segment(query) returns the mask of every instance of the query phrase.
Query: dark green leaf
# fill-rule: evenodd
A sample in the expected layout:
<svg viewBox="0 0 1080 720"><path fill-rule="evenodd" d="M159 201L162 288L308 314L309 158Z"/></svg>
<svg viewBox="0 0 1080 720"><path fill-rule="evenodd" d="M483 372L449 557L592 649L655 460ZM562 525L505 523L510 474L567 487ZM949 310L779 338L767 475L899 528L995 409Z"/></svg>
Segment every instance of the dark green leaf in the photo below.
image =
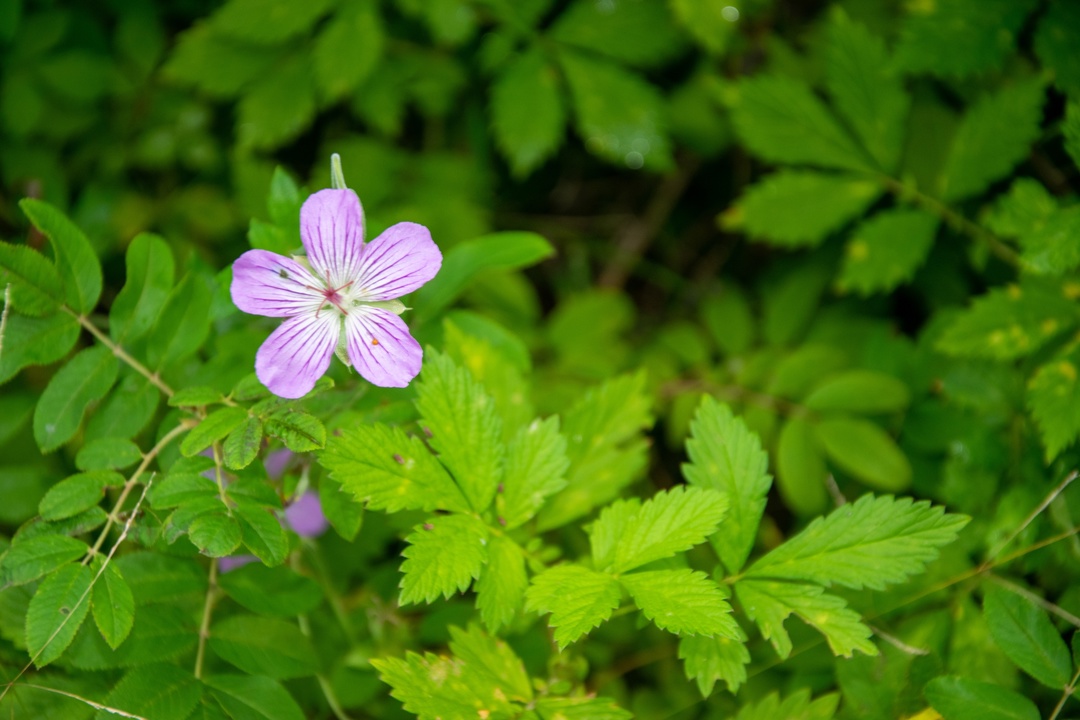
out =
<svg viewBox="0 0 1080 720"><path fill-rule="evenodd" d="M1062 689L1069 683L1072 673L1072 664L1068 648L1045 611L1026 598L1012 591L990 583L986 588L984 599L984 613L990 632L996 643L1014 663L1041 683L1055 689Z"/></svg>
<svg viewBox="0 0 1080 720"><path fill-rule="evenodd" d="M168 399L169 407L204 407L208 405L222 403L222 398L221 393L213 388L205 386L199 386L181 389Z"/></svg>
<svg viewBox="0 0 1080 720"><path fill-rule="evenodd" d="M117 566L112 563L106 566L104 572L100 572L103 562L101 556L96 556L91 566L96 576L100 573L93 588L91 601L94 620L103 637L111 648L115 649L127 638L133 626L135 609L133 594Z"/></svg>
<svg viewBox="0 0 1080 720"><path fill-rule="evenodd" d="M113 471L92 471L77 474L60 481L47 492L39 504L39 513L43 519L53 521L69 518L98 504L103 499L105 488L123 486L124 477Z"/></svg>
<svg viewBox="0 0 1080 720"><path fill-rule="evenodd" d="M26 366L50 364L64 357L76 343L80 330L79 322L67 313L58 313L45 317L30 317L15 313L9 313L4 334L3 351L0 355L0 383L7 381Z"/></svg>
<svg viewBox="0 0 1080 720"><path fill-rule="evenodd" d="M235 615L215 623L211 630L209 643L214 652L223 659L251 675L263 675L277 679L286 679L314 675L318 670L317 659L309 640L303 635L295 624L283 620L244 615Z"/></svg>
<svg viewBox="0 0 1080 720"><path fill-rule="evenodd" d="M59 274L55 266L41 254L27 246L0 242L0 267L3 271L3 279L13 282L11 303L14 307L23 313L31 315L44 315L54 312L64 300L64 293Z"/></svg>
<svg viewBox="0 0 1080 720"><path fill-rule="evenodd" d="M533 49L514 59L502 70L491 89L492 128L498 145L516 177L525 177L557 150L565 135L566 114L557 71L539 50Z"/></svg>
<svg viewBox="0 0 1080 720"><path fill-rule="evenodd" d="M238 502L234 510L235 517L240 526L244 545L266 565L279 565L285 561L289 548L288 538L277 518L269 508L248 502Z"/></svg>
<svg viewBox="0 0 1080 720"><path fill-rule="evenodd" d="M49 575L39 586L30 602L26 617L26 640L29 651L37 667L41 668L57 659L71 643L90 609L89 592L93 575L89 567L79 564L67 564Z"/></svg>
<svg viewBox="0 0 1080 720"><path fill-rule="evenodd" d="M326 432L322 422L313 416L303 412L292 410L282 410L275 413L266 418L265 425L266 433L280 439L293 452L302 453L320 450L326 445Z"/></svg>
<svg viewBox="0 0 1080 720"><path fill-rule="evenodd" d="M247 410L239 407L226 407L217 410L210 414L188 433L179 447L185 457L191 457L200 453L215 443L224 438L248 418Z"/></svg>
<svg viewBox="0 0 1080 720"><path fill-rule="evenodd" d="M70 562L80 558L87 553L88 547L84 542L64 535L49 534L20 541L11 546L0 559L0 582L3 586L22 585L37 579Z"/></svg>
<svg viewBox="0 0 1080 720"><path fill-rule="evenodd" d="M642 0L627 0L609 5L596 3L591 0L576 0L560 15L551 29L549 36L560 42L607 56L623 64L641 67L650 67L662 64L680 54L686 48L683 37L673 23L670 11L664 4Z"/></svg>
<svg viewBox="0 0 1080 720"><path fill-rule="evenodd" d="M188 356L201 346L209 331L210 292L201 278L188 273L172 291L151 332L148 341L148 358L152 367L158 368Z"/></svg>
<svg viewBox="0 0 1080 720"><path fill-rule="evenodd" d="M873 488L887 492L901 492L911 484L912 470L906 457L890 436L874 423L863 419L840 417L830 417L822 420L815 426L818 437L830 460L843 470Z"/></svg>
<svg viewBox="0 0 1080 720"><path fill-rule="evenodd" d="M304 720L304 713L286 689L279 683L267 677L234 675L213 675L203 680L222 707L236 720Z"/></svg>
<svg viewBox="0 0 1080 720"><path fill-rule="evenodd" d="M222 511L203 513L193 520L187 528L188 535L191 541L204 555L214 558L224 557L233 553L239 546L241 542L241 530L237 520Z"/></svg>
<svg viewBox="0 0 1080 720"><path fill-rule="evenodd" d="M104 700L105 705L156 720L186 720L199 701L201 690L198 682L188 670L169 664L155 664L133 669L118 683ZM111 720L112 715L102 713L103 717Z"/></svg>
<svg viewBox="0 0 1080 720"><path fill-rule="evenodd" d="M111 337L118 343L131 342L139 339L149 332L167 300L174 283L174 262L172 252L166 242L161 237L148 233L140 233L131 241L126 254L126 279L125 284L111 306L109 314L109 328Z"/></svg>
<svg viewBox="0 0 1080 720"><path fill-rule="evenodd" d="M51 452L66 442L76 433L89 406L104 397L115 381L119 368L118 360L108 348L98 346L83 350L71 359L50 381L39 401L34 413L34 437L43 452Z"/></svg>
<svg viewBox="0 0 1080 720"><path fill-rule="evenodd" d="M38 229L50 239L56 259L56 268L63 286L68 305L81 314L88 314L94 309L101 294L102 286L102 274L100 262L85 235L60 211L44 201L26 198L19 203L20 207Z"/></svg>
<svg viewBox="0 0 1080 720"><path fill-rule="evenodd" d="M143 454L137 445L129 440L113 437L109 437L90 441L80 449L76 457L76 466L81 470L88 471L99 470L124 469L137 463L143 459Z"/></svg>
<svg viewBox="0 0 1080 720"><path fill-rule="evenodd" d="M935 216L921 210L891 209L876 214L858 226L853 232L846 248L844 263L838 283L841 288L865 295L880 291L887 291L912 278L916 270L923 264L933 245L939 222Z"/></svg>
<svg viewBox="0 0 1080 720"><path fill-rule="evenodd" d="M1041 715L1032 701L1013 691L990 683L953 676L937 677L926 685L925 697L944 720L1039 720Z"/></svg>
<svg viewBox="0 0 1080 720"><path fill-rule="evenodd" d="M231 469L238 470L245 468L255 460L261 447L263 435L263 422L257 417L249 416L240 425L229 434L223 445L223 457L225 465Z"/></svg>
<svg viewBox="0 0 1080 720"><path fill-rule="evenodd" d="M314 610L322 600L322 591L316 582L286 567L269 568L261 564L253 563L233 570L219 577L219 585L228 595L250 611L262 615L292 617Z"/></svg>

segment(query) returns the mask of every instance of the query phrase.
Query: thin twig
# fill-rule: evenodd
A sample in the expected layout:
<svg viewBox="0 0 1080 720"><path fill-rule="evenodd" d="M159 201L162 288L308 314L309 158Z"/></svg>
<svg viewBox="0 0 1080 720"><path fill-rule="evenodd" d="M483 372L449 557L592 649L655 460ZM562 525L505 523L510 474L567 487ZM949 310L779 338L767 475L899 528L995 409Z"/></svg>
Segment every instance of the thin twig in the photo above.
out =
<svg viewBox="0 0 1080 720"><path fill-rule="evenodd" d="M931 654L929 650L912 646L904 642L897 637L872 624L867 624L870 628L878 637L904 652L911 655L923 656Z"/></svg>
<svg viewBox="0 0 1080 720"><path fill-rule="evenodd" d="M98 703L89 699L67 691L29 683L19 683L20 686L58 694L79 701L97 710L133 720L149 720L148 718Z"/></svg>
<svg viewBox="0 0 1080 720"><path fill-rule="evenodd" d="M1078 680L1080 680L1080 667L1078 667L1072 678L1063 690L1062 695L1048 719L1049 720L1056 720L1068 699L1075 691Z"/></svg>
<svg viewBox="0 0 1080 720"><path fill-rule="evenodd" d="M2 358L3 344L11 301L11 283L7 283L4 294L4 306L0 318L0 358Z"/></svg>
<svg viewBox="0 0 1080 720"><path fill-rule="evenodd" d="M1078 477L1078 471L1074 471L1068 474L1063 481L1047 495L1044 499L1006 539L989 555L979 570L987 569L994 559L1026 529L1051 503L1059 495Z"/></svg>
<svg viewBox="0 0 1080 720"><path fill-rule="evenodd" d="M101 343L110 349L116 357L120 359L146 378L163 392L166 396L171 397L175 391L163 381L156 372L152 372L141 363L126 352L123 348L113 341L99 329L86 317L77 313L66 306L61 307L73 317Z"/></svg>
<svg viewBox="0 0 1080 720"><path fill-rule="evenodd" d="M1075 627L1080 629L1080 618L1057 605L1043 598L1021 586L992 573L987 575L987 579L1021 596L1038 605L1049 612L1058 616Z"/></svg>
<svg viewBox="0 0 1080 720"><path fill-rule="evenodd" d="M208 585L199 632L197 652L194 671L195 679L201 679L205 655L205 647L210 634L209 629L213 608L216 596L219 559L214 557L211 561Z"/></svg>

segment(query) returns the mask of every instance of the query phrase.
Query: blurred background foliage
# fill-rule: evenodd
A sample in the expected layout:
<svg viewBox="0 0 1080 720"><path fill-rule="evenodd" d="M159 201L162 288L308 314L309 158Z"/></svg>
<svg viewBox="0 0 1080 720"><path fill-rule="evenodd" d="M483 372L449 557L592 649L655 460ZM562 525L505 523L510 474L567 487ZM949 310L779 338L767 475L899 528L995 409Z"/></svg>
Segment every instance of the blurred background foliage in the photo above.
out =
<svg viewBox="0 0 1080 720"><path fill-rule="evenodd" d="M16 202L40 197L68 211L104 261L106 305L123 285L125 248L140 231L159 232L191 277L226 281L230 262L250 246L285 252L298 247L296 199L327 184L327 157L337 151L368 215L368 237L401 220L425 223L445 252L495 230L531 230L551 239L557 255L526 271L491 268L470 280L451 315L455 323L498 344L532 380L532 401L540 414L564 409L591 384L641 368L656 419L646 472L635 465L613 493L634 480L664 488L676 483L691 415L704 394L728 401L763 440L777 481L760 541L767 548L837 502L871 490L933 499L975 519L929 586L996 548L1077 463L1080 265L1080 4L1067 0L854 0L830 3L777 0L5 0L0 10L0 236L42 247ZM762 655L740 700L718 691L705 703L672 654L654 656L655 638L626 619L604 626L565 672L601 691L646 717L707 717L777 690L841 691L844 718L894 718L919 711L924 682L948 669L1019 690L1052 707L1059 695L1022 676L992 640L966 584L900 608L851 595L864 614L888 611L890 632L935 652L923 657L883 643L883 656L836 662L819 644L776 669ZM13 527L32 516L60 457L41 457L23 440L34 399L59 358L26 352L0 358L1 521ZM210 376L226 389L249 372L264 330L238 324L221 290L206 302L214 330L205 370L190 368L188 383ZM1080 611L1080 545L1073 539L1021 558L1014 575L1075 620ZM364 542L329 549L340 583L362 575L393 598L397 565L375 520ZM342 702L387 718L397 706L358 662L340 666ZM1073 529L1079 496L1067 490L1021 532L1026 544ZM470 605L450 602L389 645L438 644ZM417 301L417 334L438 347L455 344ZM40 318L12 316L9 333L65 332ZM611 496L569 512L584 514Z"/></svg>

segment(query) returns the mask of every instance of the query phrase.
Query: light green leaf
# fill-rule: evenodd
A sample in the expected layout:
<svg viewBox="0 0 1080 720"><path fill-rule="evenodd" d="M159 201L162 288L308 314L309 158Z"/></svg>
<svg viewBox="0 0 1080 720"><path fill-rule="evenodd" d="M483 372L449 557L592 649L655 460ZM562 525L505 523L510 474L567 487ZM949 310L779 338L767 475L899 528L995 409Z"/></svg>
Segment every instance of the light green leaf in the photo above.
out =
<svg viewBox="0 0 1080 720"><path fill-rule="evenodd" d="M385 34L377 4L373 2L357 2L343 4L321 31L315 41L312 58L315 78L322 95L327 99L336 100L353 91L374 70L383 54Z"/></svg>
<svg viewBox="0 0 1080 720"><path fill-rule="evenodd" d="M982 193L991 183L1008 175L1016 164L1028 156L1031 144L1041 133L1042 107L1045 100L1045 87L1042 79L1037 77L1004 86L994 94L985 96L968 110L955 134L946 164L941 187L941 196L948 201L957 201Z"/></svg>
<svg viewBox="0 0 1080 720"><path fill-rule="evenodd" d="M946 514L941 506L931 506L929 501L914 502L909 498L876 497L865 495L856 501L842 506L823 518L817 518L801 532L755 562L744 574L747 578L780 578L811 581L825 585L835 584L855 589L866 587L880 590L890 584L898 583L923 570L926 564L937 558L940 549L954 540L969 518L962 515Z"/></svg>
<svg viewBox="0 0 1080 720"><path fill-rule="evenodd" d="M565 138L566 113L557 69L548 63L543 53L534 47L509 62L496 79L491 88L492 131L499 148L516 177L525 177L556 151Z"/></svg>
<svg viewBox="0 0 1080 720"><path fill-rule="evenodd" d="M407 652L404 659L393 658L371 659L371 664L379 671L381 680L391 686L391 695L400 700L406 710L417 715L420 720L463 720L487 716L508 717L517 710L517 706L511 705L505 692L484 673L474 672L469 664L459 659L426 653L422 656L412 652Z"/></svg>
<svg viewBox="0 0 1080 720"><path fill-rule="evenodd" d="M90 404L103 398L115 381L119 368L117 358L108 348L97 346L82 350L54 375L41 396L34 413L34 437L42 452L49 452L58 448L70 439L77 431Z"/></svg>
<svg viewBox="0 0 1080 720"><path fill-rule="evenodd" d="M93 575L89 567L79 564L67 564L49 575L38 587L28 606L26 617L26 644L35 665L40 668L56 660L71 643L90 610L89 592Z"/></svg>
<svg viewBox="0 0 1080 720"><path fill-rule="evenodd" d="M121 572L114 563L109 563L92 588L91 604L94 620L103 637L112 649L116 649L128 636L134 624L135 605L133 595ZM90 566L96 576L99 572L104 561L100 556L96 556Z"/></svg>
<svg viewBox="0 0 1080 720"><path fill-rule="evenodd" d="M218 584L227 595L247 609L257 614L270 616L291 617L312 611L319 605L323 597L322 591L315 581L285 566L270 568L258 563L250 563L218 577Z"/></svg>
<svg viewBox="0 0 1080 720"><path fill-rule="evenodd" d="M1027 387L1027 404L1038 427L1048 463L1080 435L1080 384L1078 378L1080 363L1080 344L1073 343L1054 359L1039 367L1029 381Z"/></svg>
<svg viewBox="0 0 1080 720"><path fill-rule="evenodd" d="M839 124L804 82L790 77L777 75L758 75L740 83L731 116L737 132L751 151L770 162L809 165L820 167L869 172L875 168L873 162Z"/></svg>
<svg viewBox="0 0 1080 720"><path fill-rule="evenodd" d="M803 403L809 409L820 412L835 411L844 411L867 414L897 412L907 407L910 399L910 392L905 384L893 376L875 371L857 369L843 372L830 377L816 387L805 399Z"/></svg>
<svg viewBox="0 0 1080 720"><path fill-rule="evenodd" d="M38 230L49 238L56 260L56 268L65 291L65 296L70 307L81 314L88 314L96 307L102 288L102 273L100 263L86 236L58 209L41 200L27 198L20 201L19 206Z"/></svg>
<svg viewBox="0 0 1080 720"><path fill-rule="evenodd" d="M197 455L225 437L244 422L248 417L248 412L245 408L237 407L225 407L214 411L205 418L186 435L180 446L181 453L186 457L191 457Z"/></svg>
<svg viewBox="0 0 1080 720"><path fill-rule="evenodd" d="M664 4L642 0L630 0L603 6L590 0L576 0L560 15L550 30L549 37L559 42L604 55L623 64L639 67L653 67L669 61L685 50L685 41L672 21L671 13Z"/></svg>
<svg viewBox="0 0 1080 720"><path fill-rule="evenodd" d="M550 613L549 627L555 628L554 639L561 650L608 619L620 602L621 590L617 581L609 575L574 564L562 564L549 569L534 578L526 594L526 610L541 613Z"/></svg>
<svg viewBox="0 0 1080 720"><path fill-rule="evenodd" d="M488 508L502 479L505 451L502 441L502 424L491 398L466 369L459 367L445 354L429 351L417 388L416 404L421 416L421 422L430 436L428 442L439 455L439 460L451 472L474 511L481 512Z"/></svg>
<svg viewBox="0 0 1080 720"><path fill-rule="evenodd" d="M454 514L434 517L427 522L414 528L414 532L406 538L409 545L401 554L406 558L401 567L402 574L400 604L424 602L430 603L441 595L446 598L458 592L465 592L473 580L480 576L481 569L487 561L489 533L487 526L474 516Z"/></svg>
<svg viewBox="0 0 1080 720"><path fill-rule="evenodd" d="M776 452L777 485L786 505L800 515L811 516L823 513L828 508L828 495L826 488L827 470L822 448L811 423L802 417L792 416L784 424L780 432Z"/></svg>
<svg viewBox="0 0 1080 720"><path fill-rule="evenodd" d="M188 273L172 291L151 332L147 344L148 358L152 367L158 368L186 357L201 347L209 331L210 292L200 277Z"/></svg>
<svg viewBox="0 0 1080 720"><path fill-rule="evenodd" d="M215 481L196 473L178 472L168 473L163 479L155 482L149 493L150 505L155 509L167 509L218 496L218 488Z"/></svg>
<svg viewBox="0 0 1080 720"><path fill-rule="evenodd" d="M55 484L39 502L39 513L43 519L51 521L60 520L74 516L98 504L103 499L105 488L122 486L125 481L121 475L113 471L92 471L73 475Z"/></svg>
<svg viewBox="0 0 1080 720"><path fill-rule="evenodd" d="M309 640L294 623L283 620L245 615L233 615L214 624L211 630L209 644L212 650L225 661L252 675L263 675L276 679L287 679L314 675L318 670L318 661Z"/></svg>
<svg viewBox="0 0 1080 720"><path fill-rule="evenodd" d="M517 527L532 518L544 503L547 497L561 491L566 485L565 475L569 465L566 440L559 432L559 419L554 416L542 421L538 419L520 429L508 446L502 491L496 499L497 512L507 528Z"/></svg>
<svg viewBox="0 0 1080 720"><path fill-rule="evenodd" d="M493 685L499 688L504 696L515 702L528 703L533 699L533 689L528 675L522 662L509 645L495 637L484 632L477 625L470 625L466 631L452 625L449 629L451 638L449 646L454 656L464 662L470 673L483 676Z"/></svg>
<svg viewBox="0 0 1080 720"><path fill-rule="evenodd" d="M38 316L55 312L64 299L64 291L57 268L41 254L26 245L16 245L0 241L0 268L5 287L9 281L13 283L11 300L13 307L26 314Z"/></svg>
<svg viewBox="0 0 1080 720"><path fill-rule="evenodd" d="M728 47L731 40L736 34L737 24L724 16L725 8L729 6L722 0L673 0L670 4L671 11L684 29L691 34L699 45L713 55L722 55Z"/></svg>
<svg viewBox="0 0 1080 720"><path fill-rule="evenodd" d="M223 510L200 513L187 527L187 531L189 538L202 554L212 558L221 558L232 554L240 545L242 536L240 527L236 519L228 514Z"/></svg>
<svg viewBox="0 0 1080 720"><path fill-rule="evenodd" d="M929 681L924 691L926 698L945 720L1038 720L1042 717L1032 701L1016 692L990 683L953 676L942 676Z"/></svg>
<svg viewBox="0 0 1080 720"><path fill-rule="evenodd" d="M645 571L621 575L620 580L645 616L661 629L680 635L724 636L738 641L741 634L725 595L706 574L688 569Z"/></svg>
<svg viewBox="0 0 1080 720"><path fill-rule="evenodd" d="M186 720L199 702L201 690L198 682L188 670L169 664L153 664L131 670L113 689L106 697L103 703L107 706L157 720Z"/></svg>
<svg viewBox="0 0 1080 720"><path fill-rule="evenodd" d="M231 469L238 470L245 468L255 460L261 447L263 435L263 422L257 417L249 416L240 425L230 432L222 447L224 464Z"/></svg>
<svg viewBox="0 0 1080 720"><path fill-rule="evenodd" d="M1069 650L1058 631L1051 622L1046 612L1027 599L1009 590L990 583L985 589L983 610L990 632L996 643L1014 663L1027 673L1046 686L1061 690L1071 681L1072 665Z"/></svg>
<svg viewBox="0 0 1080 720"><path fill-rule="evenodd" d="M316 113L316 98L313 74L307 53L295 53L275 63L271 72L256 80L241 98L237 106L237 140L239 148L245 151L274 149L299 134L310 124ZM289 0L285 0L289 5L294 4Z"/></svg>
<svg viewBox="0 0 1080 720"><path fill-rule="evenodd" d="M126 254L126 283L111 305L109 315L109 329L112 339L118 343L131 342L139 339L149 332L167 300L175 279L174 259L168 244L159 236L149 233L140 233L131 241Z"/></svg>
<svg viewBox="0 0 1080 720"><path fill-rule="evenodd" d="M276 412L267 418L265 424L266 433L282 440L286 447L296 453L303 453L322 449L326 442L326 433L325 428L321 421L309 414L294 410L288 409Z"/></svg>
<svg viewBox="0 0 1080 720"><path fill-rule="evenodd" d="M144 458L142 452L136 444L129 440L113 437L108 437L90 441L79 450L75 462L78 468L85 471L100 470L122 469L134 465Z"/></svg>
<svg viewBox="0 0 1080 720"><path fill-rule="evenodd" d="M81 329L78 321L67 313L58 313L44 317L29 317L16 313L9 313L4 334L3 351L0 355L0 383L5 382L26 366L50 364L64 357L76 343Z"/></svg>
<svg viewBox="0 0 1080 720"><path fill-rule="evenodd" d="M277 518L267 507L246 501L240 501L234 508L234 516L240 527L244 546L268 566L280 565L287 557L289 545L288 538Z"/></svg>
<svg viewBox="0 0 1080 720"><path fill-rule="evenodd" d="M870 640L871 631L861 620L859 614L849 609L842 598L824 593L823 587L815 585L746 579L735 584L735 593L747 614L758 626L764 638L769 640L780 657L785 660L790 654L793 645L783 623L789 615L794 614L825 635L833 654L851 657L855 650L868 655L878 655L878 650Z"/></svg>
<svg viewBox="0 0 1080 720"><path fill-rule="evenodd" d="M908 459L892 438L873 422L859 418L836 416L820 420L815 426L817 436L829 459L838 467L872 488L888 492L899 492L909 488L912 478L912 469Z"/></svg>
<svg viewBox="0 0 1080 720"><path fill-rule="evenodd" d="M722 680L726 683L728 691L734 694L747 679L746 667L750 661L750 654L746 647L746 635L738 627L738 636L734 638L721 636L711 637L699 635L682 637L679 642L678 657L684 661L684 668L687 679L696 681L699 690L705 698L710 695L717 680Z"/></svg>
<svg viewBox="0 0 1080 720"><path fill-rule="evenodd" d="M33 581L86 554L88 546L80 540L64 535L49 534L19 541L10 547L0 558L0 582L4 587L22 585Z"/></svg>
<svg viewBox="0 0 1080 720"><path fill-rule="evenodd" d="M729 510L726 518L714 537L714 546L728 571L734 574L741 569L753 545L772 479L767 473L768 459L757 436L750 431L743 420L734 416L729 408L710 397L705 397L691 425L691 437L687 442L687 453L691 462L682 466L683 473L690 485L718 490L726 494L729 502Z"/></svg>
<svg viewBox="0 0 1080 720"><path fill-rule="evenodd" d="M780 718L787 720L832 720L836 713L841 696L836 692L822 696L812 702L810 689L804 688L793 693L781 702L779 692L773 691L757 702L742 706L735 720L774 720Z"/></svg>
<svg viewBox="0 0 1080 720"><path fill-rule="evenodd" d="M843 267L837 283L841 289L854 291L862 295L891 290L899 284L909 281L926 259L933 245L939 222L935 216L920 210L890 209L876 214L858 226L853 232L846 247Z"/></svg>
<svg viewBox="0 0 1080 720"><path fill-rule="evenodd" d="M484 623L490 632L495 633L503 626L509 624L521 609L528 584L528 578L526 573L524 552L515 542L504 535L490 537L487 565L476 586L477 592L477 605Z"/></svg>
<svg viewBox="0 0 1080 720"><path fill-rule="evenodd" d="M393 512L409 509L429 511L439 509L466 512L469 508L468 503L447 472L418 438L407 436L400 428L375 423L343 429L341 435L330 438L326 450L319 455L319 461L344 488L371 509Z"/></svg>
<svg viewBox="0 0 1080 720"><path fill-rule="evenodd" d="M854 175L798 170L779 170L748 188L736 206L722 216L725 227L732 230L745 230L751 237L784 247L818 246L829 235L863 213L882 194L882 187L872 179Z"/></svg>
<svg viewBox="0 0 1080 720"><path fill-rule="evenodd" d="M315 0L299 3L288 0L230 0L216 11L210 21L211 27L223 35L254 44L279 44L293 37L303 34L317 22L334 4L333 0Z"/></svg>
<svg viewBox="0 0 1080 720"><path fill-rule="evenodd" d="M605 697L594 697L590 695L573 697L549 697L540 698L536 704L537 713L544 720L630 720L633 714L617 706L613 699Z"/></svg>
<svg viewBox="0 0 1080 720"><path fill-rule="evenodd" d="M573 100L576 129L589 151L614 164L632 169L644 168L657 171L664 171L674 167L663 100L651 83L613 63L574 50L563 50L558 55Z"/></svg>
<svg viewBox="0 0 1080 720"><path fill-rule="evenodd" d="M288 691L279 683L267 677L239 675L226 675L222 674L203 678L204 684L210 688L212 694L226 711L230 718L248 720L304 720L304 713Z"/></svg>

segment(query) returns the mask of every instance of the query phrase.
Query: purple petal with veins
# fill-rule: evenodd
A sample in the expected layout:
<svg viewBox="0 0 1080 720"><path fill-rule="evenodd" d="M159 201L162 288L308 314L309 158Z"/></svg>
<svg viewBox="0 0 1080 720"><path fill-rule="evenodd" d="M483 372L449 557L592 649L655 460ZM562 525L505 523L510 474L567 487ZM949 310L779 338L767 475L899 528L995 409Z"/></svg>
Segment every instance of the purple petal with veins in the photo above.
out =
<svg viewBox="0 0 1080 720"><path fill-rule="evenodd" d="M320 501L316 493L309 491L296 498L285 510L285 519L290 528L299 535L303 537L317 537L325 533L330 525L322 510Z"/></svg>

